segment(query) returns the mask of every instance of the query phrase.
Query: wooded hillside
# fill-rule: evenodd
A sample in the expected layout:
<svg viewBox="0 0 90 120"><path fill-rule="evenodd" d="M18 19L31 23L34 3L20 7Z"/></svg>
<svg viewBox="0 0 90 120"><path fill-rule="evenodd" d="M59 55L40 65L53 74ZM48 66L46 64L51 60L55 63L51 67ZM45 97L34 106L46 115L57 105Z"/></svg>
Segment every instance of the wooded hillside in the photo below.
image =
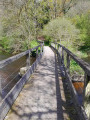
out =
<svg viewBox="0 0 90 120"><path fill-rule="evenodd" d="M71 44L71 46L75 45L77 49L83 49L88 50L90 47L90 21L90 1L88 0L40 0L1 0L0 3L0 47L8 52L16 52L23 51L30 48L31 46L32 41L36 41L34 43L36 42L38 37L43 36L48 40L51 40L59 42L61 41L64 45L66 43Z"/></svg>

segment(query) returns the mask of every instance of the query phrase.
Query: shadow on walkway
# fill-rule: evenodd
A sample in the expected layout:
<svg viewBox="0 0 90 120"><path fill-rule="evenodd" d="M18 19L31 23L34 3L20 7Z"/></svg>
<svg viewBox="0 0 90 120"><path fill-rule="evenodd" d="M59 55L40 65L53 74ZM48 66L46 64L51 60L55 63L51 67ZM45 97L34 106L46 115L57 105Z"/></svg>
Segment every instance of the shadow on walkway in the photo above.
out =
<svg viewBox="0 0 90 120"><path fill-rule="evenodd" d="M59 116L63 115L62 116L62 120L78 120L78 115L75 109L72 99L70 92L70 90L68 86L67 80L64 75L62 71L61 72L60 67L58 61L57 55L55 55L55 64L56 78L56 87L57 91L56 89L57 93L57 107L58 105L57 110L61 111L62 109L61 115L60 114L59 112L58 116ZM61 106L60 104L61 102Z"/></svg>

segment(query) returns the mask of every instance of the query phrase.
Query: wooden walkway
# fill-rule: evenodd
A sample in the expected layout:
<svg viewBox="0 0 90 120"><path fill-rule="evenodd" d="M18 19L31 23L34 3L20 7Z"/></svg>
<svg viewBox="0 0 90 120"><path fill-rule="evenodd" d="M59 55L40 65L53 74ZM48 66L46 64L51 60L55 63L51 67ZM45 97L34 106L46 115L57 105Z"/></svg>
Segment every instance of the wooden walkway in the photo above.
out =
<svg viewBox="0 0 90 120"><path fill-rule="evenodd" d="M48 47L44 47L44 54L42 59L40 63L37 67L34 74L31 77L22 90L20 94L16 100L10 111L7 115L5 119L6 120L69 120L69 115L68 115L66 110L65 107L62 107L61 97L64 102L66 101L65 98L63 85L62 81L59 83L58 77L60 81L61 80L61 76L58 76L58 72L57 72L55 56L54 52ZM60 88L61 90L61 95L60 92ZM59 84L61 85L59 87ZM64 115L63 113L64 110ZM79 119L74 119L77 120Z"/></svg>

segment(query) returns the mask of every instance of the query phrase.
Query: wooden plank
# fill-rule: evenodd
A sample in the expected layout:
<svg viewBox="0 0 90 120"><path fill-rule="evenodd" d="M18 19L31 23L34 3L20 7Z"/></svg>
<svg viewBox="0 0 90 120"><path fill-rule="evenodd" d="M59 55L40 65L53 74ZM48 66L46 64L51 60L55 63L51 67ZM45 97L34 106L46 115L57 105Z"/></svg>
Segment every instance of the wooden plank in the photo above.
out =
<svg viewBox="0 0 90 120"><path fill-rule="evenodd" d="M10 109L12 105L18 96L24 85L29 78L30 76L34 71L37 65L40 61L41 57L42 59L42 54L40 54L36 61L35 61L31 67L26 73L16 84L7 95L2 101L0 104L0 120L3 120L6 115Z"/></svg>

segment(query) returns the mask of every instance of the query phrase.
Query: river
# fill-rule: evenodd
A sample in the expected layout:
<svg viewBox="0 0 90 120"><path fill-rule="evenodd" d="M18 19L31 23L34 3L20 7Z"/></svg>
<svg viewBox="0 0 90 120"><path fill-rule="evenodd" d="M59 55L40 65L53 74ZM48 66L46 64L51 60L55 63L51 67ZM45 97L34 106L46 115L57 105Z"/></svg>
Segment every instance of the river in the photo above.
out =
<svg viewBox="0 0 90 120"><path fill-rule="evenodd" d="M1 69L0 70L0 78L2 82L2 89L3 89L2 91L3 99L6 95L18 81L19 81L20 77L18 73L19 73L21 67L25 67L26 65L26 56L23 57L12 63ZM0 61L5 59L13 55L9 54L8 54L4 52L5 53L0 53ZM35 61L35 57L31 57L30 60L30 64L33 65L31 64Z"/></svg>

